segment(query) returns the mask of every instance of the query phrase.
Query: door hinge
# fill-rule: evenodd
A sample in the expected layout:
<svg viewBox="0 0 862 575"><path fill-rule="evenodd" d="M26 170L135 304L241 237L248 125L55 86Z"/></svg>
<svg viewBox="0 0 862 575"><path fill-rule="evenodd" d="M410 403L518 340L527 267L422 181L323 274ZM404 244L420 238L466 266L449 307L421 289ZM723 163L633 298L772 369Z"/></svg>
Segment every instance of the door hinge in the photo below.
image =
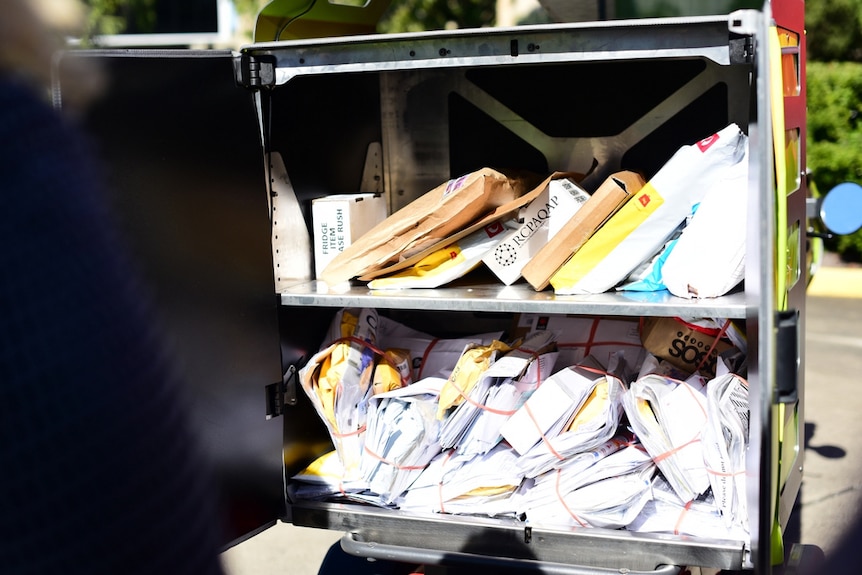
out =
<svg viewBox="0 0 862 575"><path fill-rule="evenodd" d="M777 402L782 403L794 403L798 400L799 372L801 363L800 332L800 315L798 310L785 310L776 312L776 382Z"/></svg>
<svg viewBox="0 0 862 575"><path fill-rule="evenodd" d="M754 62L755 56L755 45L753 36L743 36L741 37L731 38L729 42L729 58L731 64L750 64Z"/></svg>
<svg viewBox="0 0 862 575"><path fill-rule="evenodd" d="M296 405L297 400L296 393L296 381L298 374L295 366L292 365L288 367L283 376L282 381L273 383L265 386L266 404L266 419L268 420L280 416L284 413L285 406L291 406Z"/></svg>
<svg viewBox="0 0 862 575"><path fill-rule="evenodd" d="M275 85L275 74L276 62L275 57L269 56L254 56L247 54L242 54L234 60L235 79L237 84L245 88L254 90L267 87L271 87Z"/></svg>

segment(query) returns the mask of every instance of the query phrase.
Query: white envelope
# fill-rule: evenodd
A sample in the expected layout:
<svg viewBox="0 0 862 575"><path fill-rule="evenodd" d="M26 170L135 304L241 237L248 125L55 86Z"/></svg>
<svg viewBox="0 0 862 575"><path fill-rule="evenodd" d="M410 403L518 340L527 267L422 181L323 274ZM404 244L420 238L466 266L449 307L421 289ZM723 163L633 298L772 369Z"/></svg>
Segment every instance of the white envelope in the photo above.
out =
<svg viewBox="0 0 862 575"><path fill-rule="evenodd" d="M524 454L544 437L556 436L570 419L573 414L585 400L592 387L592 380L570 368L564 368L543 382L522 407L513 414L501 429L501 436L520 454Z"/></svg>

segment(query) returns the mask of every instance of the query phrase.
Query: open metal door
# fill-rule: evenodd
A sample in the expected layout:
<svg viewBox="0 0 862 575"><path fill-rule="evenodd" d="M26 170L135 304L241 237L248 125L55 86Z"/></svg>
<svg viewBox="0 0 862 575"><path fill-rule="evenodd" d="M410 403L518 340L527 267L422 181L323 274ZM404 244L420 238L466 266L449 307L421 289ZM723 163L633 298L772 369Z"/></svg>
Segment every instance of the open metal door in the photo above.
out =
<svg viewBox="0 0 862 575"><path fill-rule="evenodd" d="M273 524L284 512L281 419L267 420L265 386L281 380L277 301L274 292L268 209L258 121L251 94L234 83L233 54L227 51L111 51L68 52L59 60L55 100L62 106L63 81L75 72L74 58L87 58L100 69L105 83L103 93L84 110L73 110L92 137L108 171L108 183L119 219L154 296L159 318L194 405L194 424L210 457L223 500L226 544L232 544Z"/></svg>

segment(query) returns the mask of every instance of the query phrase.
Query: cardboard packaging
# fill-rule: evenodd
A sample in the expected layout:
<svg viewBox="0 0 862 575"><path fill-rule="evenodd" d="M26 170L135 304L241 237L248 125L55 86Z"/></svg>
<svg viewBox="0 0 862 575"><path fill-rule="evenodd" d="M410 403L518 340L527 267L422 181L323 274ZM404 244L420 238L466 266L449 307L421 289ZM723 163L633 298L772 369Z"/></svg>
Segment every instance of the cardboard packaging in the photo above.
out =
<svg viewBox="0 0 862 575"><path fill-rule="evenodd" d="M534 200L522 209L516 227L505 234L493 250L489 251L482 259L486 266L506 285L510 285L520 278L522 269L539 251L589 199L590 195L569 178L558 178L550 181L544 191Z"/></svg>
<svg viewBox="0 0 862 575"><path fill-rule="evenodd" d="M717 357L735 346L729 341L719 337L721 330L710 327L705 327L676 318L659 318L647 317L642 320L641 337L645 349L657 357L668 362L687 373L698 371L707 378L715 378Z"/></svg>
<svg viewBox="0 0 862 575"><path fill-rule="evenodd" d="M489 229L493 226L505 227L501 220L512 217L518 210L527 205L543 193L550 181L564 177L574 178L577 182L583 179L584 174L569 172L555 172L546 178L528 192L491 210L459 230L446 237L436 240L426 247L409 256L402 255L399 261L390 265L367 272L358 278L363 281L369 281L379 277L389 275L413 266L434 252L453 244L484 228ZM528 185L523 189L529 189L532 184L539 181L537 176L525 176L521 183Z"/></svg>
<svg viewBox="0 0 862 575"><path fill-rule="evenodd" d="M534 289L541 291L549 285L550 279L590 238L594 233L636 193L642 188L645 182L639 174L629 171L621 171L608 177L589 199L559 231L524 266L521 273Z"/></svg>
<svg viewBox="0 0 862 575"><path fill-rule="evenodd" d="M455 232L469 225L483 215L524 195L536 178L529 177L511 177L490 168L485 168L446 182L424 194L374 227L335 257L319 276L328 284L335 285L356 277L366 276L436 245Z"/></svg>
<svg viewBox="0 0 862 575"><path fill-rule="evenodd" d="M340 194L313 199L311 207L312 211L315 269L315 275L319 278L327 265L356 240L387 217L387 208L385 199L381 196L369 193L359 194Z"/></svg>

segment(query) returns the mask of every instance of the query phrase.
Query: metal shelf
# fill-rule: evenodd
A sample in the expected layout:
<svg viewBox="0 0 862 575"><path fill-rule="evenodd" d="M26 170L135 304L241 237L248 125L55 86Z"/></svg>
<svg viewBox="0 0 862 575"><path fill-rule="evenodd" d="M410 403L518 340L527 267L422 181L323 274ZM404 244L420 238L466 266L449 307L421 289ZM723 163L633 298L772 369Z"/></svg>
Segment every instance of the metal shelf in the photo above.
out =
<svg viewBox="0 0 862 575"><path fill-rule="evenodd" d="M549 290L537 292L525 283L508 286L500 284L476 284L462 283L436 289L372 290L363 285L352 285L334 289L319 281L311 281L290 286L280 294L281 304L286 306L371 307L381 309L409 309L443 311L517 312L528 313L579 314L617 316L674 316L686 318L707 317L742 319L746 318L746 300L744 291L736 291L719 299L690 300L674 296L667 291L653 292L609 292L600 294L560 296Z"/></svg>
<svg viewBox="0 0 862 575"><path fill-rule="evenodd" d="M299 526L333 529L349 532L354 540L370 546L390 546L420 550L430 549L445 556L463 553L534 560L550 564L579 564L597 568L639 571L653 570L662 565L697 565L730 570L741 568L746 552L744 542L641 533L597 528L572 528L529 525L519 520L456 515L411 513L356 504L299 501L291 504L292 522Z"/></svg>

